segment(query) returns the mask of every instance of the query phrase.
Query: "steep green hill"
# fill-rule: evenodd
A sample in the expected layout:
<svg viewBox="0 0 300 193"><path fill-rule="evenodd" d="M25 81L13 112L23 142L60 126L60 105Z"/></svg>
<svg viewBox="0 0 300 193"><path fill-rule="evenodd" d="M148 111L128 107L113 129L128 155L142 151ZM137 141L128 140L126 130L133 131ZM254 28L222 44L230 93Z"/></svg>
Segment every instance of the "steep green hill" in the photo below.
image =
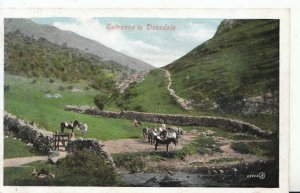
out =
<svg viewBox="0 0 300 193"><path fill-rule="evenodd" d="M123 73L127 73L129 72L128 68L114 62L108 61L103 61L100 57L90 54L82 52L82 51L64 46L60 46L52 43L43 38L37 39L26 37L16 30L15 32L5 33L5 64L4 62L5 71L12 74L31 77L32 76L38 77L38 76L50 78L58 78L66 81L75 82L81 80L85 80L89 82L91 86L97 89L103 88L111 90L114 86L116 79Z"/></svg>
<svg viewBox="0 0 300 193"><path fill-rule="evenodd" d="M177 94L184 98L193 100L193 105L196 110L205 111L215 111L243 115L267 114L272 116L278 114L279 88L279 20L223 20L219 26L216 33L213 38L200 45L184 56L165 67L171 72L173 80L172 86Z"/></svg>

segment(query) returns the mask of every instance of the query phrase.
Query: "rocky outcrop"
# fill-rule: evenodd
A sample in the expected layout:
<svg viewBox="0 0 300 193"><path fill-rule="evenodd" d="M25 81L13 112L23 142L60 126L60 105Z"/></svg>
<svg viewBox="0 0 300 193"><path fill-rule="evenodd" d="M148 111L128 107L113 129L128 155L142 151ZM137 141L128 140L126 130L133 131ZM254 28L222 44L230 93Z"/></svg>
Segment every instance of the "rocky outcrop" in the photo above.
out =
<svg viewBox="0 0 300 193"><path fill-rule="evenodd" d="M131 84L135 83L136 82L138 83L144 80L144 76L150 71L148 70L144 71L142 71L140 72L134 73L128 76L127 78L119 80L116 84L117 91L118 89L120 93L123 93L130 85Z"/></svg>
<svg viewBox="0 0 300 193"><path fill-rule="evenodd" d="M88 114L95 115L112 118L123 118L132 120L135 119L139 121L153 122L158 123L162 123L174 125L187 126L202 126L217 127L229 130L235 132L245 132L267 138L270 138L275 135L271 132L263 130L249 123L243 122L238 120L234 120L227 118L216 117L208 116L196 116L173 114L164 114L148 113L129 111L116 112L110 111L102 111L96 108L91 108L87 106L66 106L64 110L70 111Z"/></svg>

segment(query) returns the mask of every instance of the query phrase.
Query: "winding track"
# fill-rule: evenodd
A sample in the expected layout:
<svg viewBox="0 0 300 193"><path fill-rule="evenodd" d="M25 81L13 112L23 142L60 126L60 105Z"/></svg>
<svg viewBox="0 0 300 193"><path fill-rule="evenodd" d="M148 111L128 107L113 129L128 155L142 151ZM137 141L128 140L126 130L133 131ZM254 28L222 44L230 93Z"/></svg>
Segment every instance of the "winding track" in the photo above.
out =
<svg viewBox="0 0 300 193"><path fill-rule="evenodd" d="M174 89L171 88L172 82L171 75L169 71L165 69L162 70L164 70L166 74L166 78L167 78L169 83L168 84L167 88L169 92L170 95L176 99L176 100L181 106L183 108L186 110L191 110L192 108L191 103L192 102L188 100L180 97L175 93Z"/></svg>

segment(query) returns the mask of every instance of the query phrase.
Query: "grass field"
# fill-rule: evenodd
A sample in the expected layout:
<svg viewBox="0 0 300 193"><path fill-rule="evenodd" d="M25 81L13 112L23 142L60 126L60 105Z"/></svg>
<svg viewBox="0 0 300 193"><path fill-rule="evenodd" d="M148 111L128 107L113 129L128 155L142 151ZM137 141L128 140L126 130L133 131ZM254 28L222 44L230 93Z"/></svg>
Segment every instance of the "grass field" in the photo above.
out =
<svg viewBox="0 0 300 193"><path fill-rule="evenodd" d="M129 90L129 99L127 103L130 110L135 110L136 106L141 106L141 110L147 112L161 113L172 114L185 114L197 116L216 116L229 118L244 121L255 125L263 129L268 130L273 130L278 127L278 121L277 117L270 115L262 115L244 116L240 116L232 114L213 111L202 111L198 109L190 110L185 110L181 108L174 98L169 95L167 88L167 79L165 76L165 72L161 69L157 69L152 71L146 75L144 80L138 84L133 85Z"/></svg>
<svg viewBox="0 0 300 193"><path fill-rule="evenodd" d="M76 105L93 105L93 96L100 92L91 88L86 91L86 85L83 83L72 84L55 80L52 84L47 79L41 78L36 80L32 78L27 78L6 74L5 75L5 85L9 85L9 91L5 91L5 110L8 112L28 121L35 121L39 127L41 127L51 131L56 131L60 130L60 123L64 121L71 121L77 119L88 124L89 128L88 132L85 136L81 135L79 131L75 130L79 137L88 137L97 138L101 140L116 139L122 138L139 137L142 135L140 128L132 128L130 120L120 119L113 119L80 114L66 111L63 109L65 105L71 104ZM63 98L48 98L44 96L48 93L52 94L59 93ZM67 87L80 90L83 92L73 92ZM63 86L65 90L58 89Z"/></svg>
<svg viewBox="0 0 300 193"><path fill-rule="evenodd" d="M19 140L9 136L10 137L5 138L4 141L4 159L14 158L21 157L25 157L38 156L42 154L38 152L32 147L28 147L24 142L20 141Z"/></svg>
<svg viewBox="0 0 300 193"><path fill-rule="evenodd" d="M145 80L138 84L133 86L129 89L130 97L128 101L128 106L130 110L135 110L136 106L141 106L141 110L146 112L161 113L172 113L183 114L187 112L181 108L177 103L174 98L169 95L167 88L168 81L165 77L165 73L162 69L157 69L152 71L147 75L146 74Z"/></svg>

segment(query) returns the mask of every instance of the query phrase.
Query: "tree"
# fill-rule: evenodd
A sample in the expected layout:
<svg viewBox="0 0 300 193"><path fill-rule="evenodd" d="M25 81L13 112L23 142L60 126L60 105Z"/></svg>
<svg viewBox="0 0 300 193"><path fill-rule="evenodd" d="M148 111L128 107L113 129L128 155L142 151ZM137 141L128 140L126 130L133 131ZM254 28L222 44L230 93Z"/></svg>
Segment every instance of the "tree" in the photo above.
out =
<svg viewBox="0 0 300 193"><path fill-rule="evenodd" d="M104 101L102 97L102 95L96 95L94 98L94 102L97 107L101 110L105 109L104 108Z"/></svg>

